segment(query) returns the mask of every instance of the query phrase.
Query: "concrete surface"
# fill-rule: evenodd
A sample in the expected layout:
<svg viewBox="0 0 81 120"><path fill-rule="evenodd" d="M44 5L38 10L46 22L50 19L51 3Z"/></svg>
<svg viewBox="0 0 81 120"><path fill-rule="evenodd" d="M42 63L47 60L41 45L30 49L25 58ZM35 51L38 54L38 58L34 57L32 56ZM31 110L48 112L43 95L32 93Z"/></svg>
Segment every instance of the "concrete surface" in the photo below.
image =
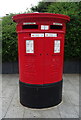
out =
<svg viewBox="0 0 81 120"><path fill-rule="evenodd" d="M62 103L55 107L53 107L46 109L32 109L22 106L19 101L19 85L18 87L19 81L19 75L17 74L4 74L2 78L2 117L5 118L79 118L79 75L77 74L64 74L63 77L64 81L63 82L63 99ZM0 98L1 100L1 96Z"/></svg>

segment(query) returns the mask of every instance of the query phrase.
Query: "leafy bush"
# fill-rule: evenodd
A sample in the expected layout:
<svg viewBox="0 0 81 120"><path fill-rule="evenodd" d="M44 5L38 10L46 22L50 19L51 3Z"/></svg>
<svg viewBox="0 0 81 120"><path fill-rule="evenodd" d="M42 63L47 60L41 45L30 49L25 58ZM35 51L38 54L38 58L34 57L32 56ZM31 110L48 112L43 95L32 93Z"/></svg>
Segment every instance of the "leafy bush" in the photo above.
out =
<svg viewBox="0 0 81 120"><path fill-rule="evenodd" d="M66 39L65 42L65 57L66 59L77 58L81 58L81 35L80 37L81 31L81 20L80 22L81 18L81 2L57 2L59 3L54 3L49 6L48 8L48 12L53 13L57 13L67 15L71 17L69 18L71 18L69 23L67 23L67 31L65 39Z"/></svg>
<svg viewBox="0 0 81 120"><path fill-rule="evenodd" d="M81 26L80 28L81 24L81 2L55 2L51 3L39 2L40 3L36 6L31 8L30 10L31 12L36 11L40 12L57 13L66 15L70 16L71 19L69 23L67 23L67 31L65 39L66 39L65 42L65 58L68 59L81 58L81 35L80 37L81 31ZM3 16L2 25L2 54L3 62L7 61L11 62L10 61L14 62L12 61L17 61L17 42L16 25L17 24L12 21L12 16L15 14L12 14L8 15L4 17Z"/></svg>
<svg viewBox="0 0 81 120"><path fill-rule="evenodd" d="M33 7L33 9L32 10L40 12L40 11L43 12L54 13L58 14L62 14L70 16L71 19L69 23L67 23L67 31L65 39L65 59L74 59L74 58L76 59L81 58L81 35L80 37L81 31L81 26L80 28L81 24L81 2L52 2L51 4L49 3L46 4L45 2L39 2L38 6ZM46 7L43 7L44 6Z"/></svg>
<svg viewBox="0 0 81 120"><path fill-rule="evenodd" d="M13 61L17 61L17 41L16 26L16 22L15 24L12 20L12 16L15 14L11 14L9 15L8 15L2 18L2 57L3 63L5 61L9 61L9 62Z"/></svg>

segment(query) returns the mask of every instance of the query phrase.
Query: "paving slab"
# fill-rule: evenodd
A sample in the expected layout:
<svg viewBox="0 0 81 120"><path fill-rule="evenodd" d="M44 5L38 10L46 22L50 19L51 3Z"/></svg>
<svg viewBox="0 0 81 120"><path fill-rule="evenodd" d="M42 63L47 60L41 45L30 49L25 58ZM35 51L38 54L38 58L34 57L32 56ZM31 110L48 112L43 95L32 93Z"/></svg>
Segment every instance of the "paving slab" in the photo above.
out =
<svg viewBox="0 0 81 120"><path fill-rule="evenodd" d="M8 111L5 116L5 118L23 118L24 108L12 106L10 106Z"/></svg>
<svg viewBox="0 0 81 120"><path fill-rule="evenodd" d="M60 118L61 117L60 114L59 110L56 106L54 107L43 109L35 109L25 108L24 117L25 118Z"/></svg>
<svg viewBox="0 0 81 120"><path fill-rule="evenodd" d="M0 120L1 120L2 116L2 98L0 98Z"/></svg>
<svg viewBox="0 0 81 120"><path fill-rule="evenodd" d="M2 77L2 84L3 92L7 86L18 86L19 80L18 79L19 75L17 74L3 74Z"/></svg>
<svg viewBox="0 0 81 120"><path fill-rule="evenodd" d="M7 112L11 102L12 98L11 99L7 98L2 98L2 117L4 118Z"/></svg>
<svg viewBox="0 0 81 120"><path fill-rule="evenodd" d="M81 107L80 105L79 112L79 117L81 118ZM81 119L80 119L80 120L81 120Z"/></svg>
<svg viewBox="0 0 81 120"><path fill-rule="evenodd" d="M61 118L79 118L78 113L77 113L75 108L74 105L71 105L63 103L63 105L62 103L59 107L59 109L61 116Z"/></svg>
<svg viewBox="0 0 81 120"><path fill-rule="evenodd" d="M2 75L0 73L0 98L2 98Z"/></svg>
<svg viewBox="0 0 81 120"><path fill-rule="evenodd" d="M74 106L74 107L76 111L78 116L79 116L79 106L75 105Z"/></svg>
<svg viewBox="0 0 81 120"><path fill-rule="evenodd" d="M8 112L9 107L13 99L16 90L16 87L13 88L11 86L10 87L8 87L8 90L7 89L5 89L2 96L4 96L2 97L2 115L4 118L7 112ZM10 89L9 89L10 88Z"/></svg>
<svg viewBox="0 0 81 120"><path fill-rule="evenodd" d="M73 84L68 81L70 80L65 81L63 82L64 90L74 90L74 86L71 85Z"/></svg>
<svg viewBox="0 0 81 120"><path fill-rule="evenodd" d="M19 87L17 87L17 88L12 101L11 104L11 106L18 107L22 107L23 109L23 107L20 102L19 93Z"/></svg>
<svg viewBox="0 0 81 120"><path fill-rule="evenodd" d="M16 92L16 88L18 87L15 86L11 87L13 86L8 86L4 89L6 90L3 90L2 95L2 97L7 98L9 98L13 96L14 92Z"/></svg>
<svg viewBox="0 0 81 120"><path fill-rule="evenodd" d="M2 110L3 108L2 115L4 119L4 117L7 118L61 118L59 119L68 118L78 118L79 116L79 75L71 74L72 75L66 74L64 74L63 77L63 90L62 99L62 103L55 107L52 107L48 109L31 109L20 104L19 91L19 75L17 74L12 74L8 75L4 74L2 79L3 83L2 88L3 88L3 92L2 97L3 95Z"/></svg>
<svg viewBox="0 0 81 120"><path fill-rule="evenodd" d="M79 92L78 95L75 91L71 90L72 91L65 91L65 93L69 98L72 104L72 105L76 105L79 106Z"/></svg>

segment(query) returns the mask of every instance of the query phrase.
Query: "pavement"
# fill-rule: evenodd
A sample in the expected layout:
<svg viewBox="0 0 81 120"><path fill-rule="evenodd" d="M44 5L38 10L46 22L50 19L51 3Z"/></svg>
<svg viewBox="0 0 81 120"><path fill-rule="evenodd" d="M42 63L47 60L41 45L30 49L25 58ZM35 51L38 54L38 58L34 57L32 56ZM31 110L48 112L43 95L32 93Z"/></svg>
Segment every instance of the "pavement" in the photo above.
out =
<svg viewBox="0 0 81 120"><path fill-rule="evenodd" d="M54 107L43 109L33 109L26 107L22 106L19 101L19 75L17 74L3 74L2 76L2 84L0 86L2 85L2 99L2 103L0 102L0 107L1 105L2 104L2 118L61 118L59 119L64 118L79 118L79 75L77 74L64 74L63 77L63 95L62 99L63 98L62 102L58 105ZM0 101L1 101L1 97L0 96ZM1 110L0 113L1 115ZM1 83L1 82L0 80L0 83ZM1 80L1 77L0 79Z"/></svg>

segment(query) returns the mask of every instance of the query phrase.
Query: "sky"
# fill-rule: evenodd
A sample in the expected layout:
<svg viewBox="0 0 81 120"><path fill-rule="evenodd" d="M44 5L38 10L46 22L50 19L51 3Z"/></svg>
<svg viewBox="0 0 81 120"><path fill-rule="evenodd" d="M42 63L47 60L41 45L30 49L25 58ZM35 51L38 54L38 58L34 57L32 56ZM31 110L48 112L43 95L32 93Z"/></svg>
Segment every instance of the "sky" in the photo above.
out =
<svg viewBox="0 0 81 120"><path fill-rule="evenodd" d="M40 0L2 0L0 4L0 17L7 15L5 14L14 13L25 12L28 7L28 9L31 8L31 6L33 6L37 5L39 1L42 1Z"/></svg>

